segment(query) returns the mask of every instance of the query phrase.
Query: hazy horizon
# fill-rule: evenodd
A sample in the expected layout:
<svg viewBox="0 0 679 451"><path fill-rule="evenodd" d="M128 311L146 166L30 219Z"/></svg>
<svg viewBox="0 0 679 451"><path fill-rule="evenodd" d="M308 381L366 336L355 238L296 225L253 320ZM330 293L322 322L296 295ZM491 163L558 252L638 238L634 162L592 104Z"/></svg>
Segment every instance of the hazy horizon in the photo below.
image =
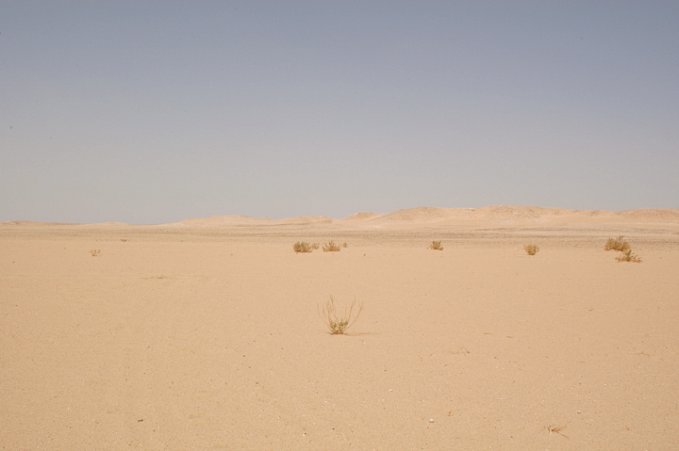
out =
<svg viewBox="0 0 679 451"><path fill-rule="evenodd" d="M317 218L327 218L340 221L358 215L369 214L379 218L396 213L408 211L416 212L419 210L491 210L495 208L519 210L530 209L559 210L563 212L598 212L603 214L610 213L642 212L647 211L652 215L659 211L671 211L679 213L679 208L645 208L616 210L596 209L571 209L554 206L496 204L473 207L454 207L424 206L404 207L386 211L382 210L356 211L341 216L316 214L311 213L289 216L246 215L237 213L221 214L213 214L204 216L177 218L162 222L129 222L113 219L102 221L85 222L71 221L30 220L19 218L8 220L0 220L0 223L30 223L71 225L104 224L111 224L148 225L158 225L180 223L185 221L217 219L222 218L227 219L232 218L236 219L241 217L254 220L271 221L282 221L294 219ZM421 217L416 216L413 220L416 224L418 220L426 220L427 213L423 211Z"/></svg>
<svg viewBox="0 0 679 451"><path fill-rule="evenodd" d="M7 1L0 16L0 221L17 220L84 223L100 222L161 223L220 214L278 218L305 215L344 217L359 211L387 212L411 207L478 208L490 205L523 205L588 210L617 210L679 207L679 3L670 1L634 2L457 2L355 1L115 2Z"/></svg>

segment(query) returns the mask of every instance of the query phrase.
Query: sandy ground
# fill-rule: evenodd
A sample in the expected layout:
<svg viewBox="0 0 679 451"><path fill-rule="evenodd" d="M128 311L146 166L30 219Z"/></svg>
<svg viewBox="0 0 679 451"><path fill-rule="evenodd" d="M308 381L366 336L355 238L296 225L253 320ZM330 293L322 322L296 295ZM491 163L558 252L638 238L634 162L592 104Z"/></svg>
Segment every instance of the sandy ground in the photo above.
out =
<svg viewBox="0 0 679 451"><path fill-rule="evenodd" d="M0 224L0 448L10 450L37 449L328 449L676 450L679 446L679 228L676 211L617 215L501 211L480 217L421 208L390 215L362 215L343 221L312 218L275 222L245 218L218 218L161 226ZM332 294L340 304L363 302L362 314L347 336L329 336L318 310ZM606 237L625 233L643 263L618 263L603 247ZM348 242L348 247L336 253L294 254L291 244L299 240ZM529 258L521 247L530 241L540 245L540 253ZM432 239L442 239L444 251L426 249Z"/></svg>

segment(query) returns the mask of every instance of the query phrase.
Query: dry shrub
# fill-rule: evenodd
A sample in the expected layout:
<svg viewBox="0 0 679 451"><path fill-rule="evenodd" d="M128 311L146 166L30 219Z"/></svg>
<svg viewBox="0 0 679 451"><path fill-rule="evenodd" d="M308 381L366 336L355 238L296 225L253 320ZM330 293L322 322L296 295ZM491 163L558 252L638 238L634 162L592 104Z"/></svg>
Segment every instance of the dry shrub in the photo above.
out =
<svg viewBox="0 0 679 451"><path fill-rule="evenodd" d="M534 244L527 244L523 246L523 247L525 251L528 255L532 256L539 252L539 246L538 246Z"/></svg>
<svg viewBox="0 0 679 451"><path fill-rule="evenodd" d="M342 245L343 248L347 248L348 247L348 243L346 242L345 241Z"/></svg>
<svg viewBox="0 0 679 451"><path fill-rule="evenodd" d="M315 250L319 249L320 246L319 243L313 243L311 246L313 250Z"/></svg>
<svg viewBox="0 0 679 451"><path fill-rule="evenodd" d="M335 243L333 242L335 241L329 241L328 243L324 244L322 248L324 252L338 252L341 250L340 246Z"/></svg>
<svg viewBox="0 0 679 451"><path fill-rule="evenodd" d="M301 241L303 242L297 241L293 246L293 250L297 253L308 253L312 252L312 246L310 243Z"/></svg>
<svg viewBox="0 0 679 451"><path fill-rule="evenodd" d="M604 247L605 251L613 250L623 252L625 252L631 249L629 244L622 235L615 238L609 238L606 243Z"/></svg>
<svg viewBox="0 0 679 451"><path fill-rule="evenodd" d="M430 249L435 250L441 251L444 249L441 241L432 241L429 247Z"/></svg>
<svg viewBox="0 0 679 451"><path fill-rule="evenodd" d="M345 334L347 329L353 325L358 318L363 308L362 304L357 304L355 300L347 307L346 305L341 314L339 314L336 306L334 297L331 295L329 300L323 308L323 314L326 325L330 334L335 335L341 335Z"/></svg>
<svg viewBox="0 0 679 451"><path fill-rule="evenodd" d="M626 250L620 256L616 257L616 260L620 262L630 262L639 263L641 262L641 258L637 255L633 253L632 252L631 248L630 248Z"/></svg>
<svg viewBox="0 0 679 451"><path fill-rule="evenodd" d="M90 250L90 255L94 257L102 255L101 254L101 250L99 249L94 249Z"/></svg>

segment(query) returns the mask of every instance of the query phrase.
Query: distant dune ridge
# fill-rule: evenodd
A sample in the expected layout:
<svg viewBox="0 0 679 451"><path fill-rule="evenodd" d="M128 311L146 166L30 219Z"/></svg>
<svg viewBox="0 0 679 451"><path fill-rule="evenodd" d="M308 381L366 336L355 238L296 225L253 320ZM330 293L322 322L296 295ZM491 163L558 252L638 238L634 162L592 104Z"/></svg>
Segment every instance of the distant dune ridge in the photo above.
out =
<svg viewBox="0 0 679 451"><path fill-rule="evenodd" d="M226 227L265 226L345 225L350 227L425 226L467 225L477 224L523 225L578 224L610 222L617 223L629 223L633 222L667 224L679 224L679 209L674 208L660 209L639 209L618 211L596 210L579 210L530 206L517 206L500 205L477 208L453 208L421 207L401 209L389 213L358 212L347 217L338 219L326 216L302 216L278 219L240 215L230 215L188 219L177 222L157 225L177 227L214 228ZM77 225L61 223L44 223L32 221L14 221L0 222L3 225L28 226L49 225ZM99 226L123 226L128 224L120 222L107 222L95 224Z"/></svg>
<svg viewBox="0 0 679 451"><path fill-rule="evenodd" d="M205 227L251 225L303 225L328 224L358 226L420 225L448 225L476 223L529 224L609 222L679 223L679 209L642 209L618 211L596 210L577 210L557 208L548 208L529 206L506 206L502 205L477 208L452 208L422 207L402 209L387 213L359 212L341 219L337 219L325 216L304 216L280 219L258 218L243 216L218 216L207 218L190 219L176 223L179 225Z"/></svg>

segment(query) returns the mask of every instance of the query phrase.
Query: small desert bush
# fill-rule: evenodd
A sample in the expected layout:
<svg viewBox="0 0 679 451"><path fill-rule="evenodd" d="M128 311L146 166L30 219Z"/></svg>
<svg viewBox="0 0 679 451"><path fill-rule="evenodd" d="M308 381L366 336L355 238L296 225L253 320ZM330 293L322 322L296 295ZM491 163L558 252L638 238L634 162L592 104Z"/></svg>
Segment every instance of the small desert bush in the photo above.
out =
<svg viewBox="0 0 679 451"><path fill-rule="evenodd" d="M102 255L101 254L101 250L99 249L94 249L90 250L90 255L94 257Z"/></svg>
<svg viewBox="0 0 679 451"><path fill-rule="evenodd" d="M320 246L319 243L313 243L311 246L313 250L315 250L319 249Z"/></svg>
<svg viewBox="0 0 679 451"><path fill-rule="evenodd" d="M527 244L523 246L523 247L525 251L528 255L532 256L539 252L539 246L538 246L534 244Z"/></svg>
<svg viewBox="0 0 679 451"><path fill-rule="evenodd" d="M639 263L641 262L641 258L637 255L633 253L632 252L631 248L626 249L628 250L623 251L622 255L616 257L616 260L620 262L632 262Z"/></svg>
<svg viewBox="0 0 679 451"><path fill-rule="evenodd" d="M312 246L309 242L297 241L293 246L293 250L297 253L308 253L312 252Z"/></svg>
<svg viewBox="0 0 679 451"><path fill-rule="evenodd" d="M441 241L432 241L429 247L429 248L433 250L437 250L441 251L444 249Z"/></svg>
<svg viewBox="0 0 679 451"><path fill-rule="evenodd" d="M345 241L342 245L343 248L347 248L348 247L348 243L346 242Z"/></svg>
<svg viewBox="0 0 679 451"><path fill-rule="evenodd" d="M357 304L356 301L352 302L349 306L345 306L340 315L335 304L335 299L331 295L329 300L323 308L323 314L326 325L330 334L335 335L341 335L345 334L347 329L357 320L362 310L362 304Z"/></svg>
<svg viewBox="0 0 679 451"><path fill-rule="evenodd" d="M605 251L613 250L618 251L625 252L631 249L629 243L625 240L623 236L619 236L616 238L609 238L606 243L604 247Z"/></svg>
<svg viewBox="0 0 679 451"><path fill-rule="evenodd" d="M329 243L324 244L322 248L324 252L337 252L341 250L340 246L332 241L327 242Z"/></svg>

